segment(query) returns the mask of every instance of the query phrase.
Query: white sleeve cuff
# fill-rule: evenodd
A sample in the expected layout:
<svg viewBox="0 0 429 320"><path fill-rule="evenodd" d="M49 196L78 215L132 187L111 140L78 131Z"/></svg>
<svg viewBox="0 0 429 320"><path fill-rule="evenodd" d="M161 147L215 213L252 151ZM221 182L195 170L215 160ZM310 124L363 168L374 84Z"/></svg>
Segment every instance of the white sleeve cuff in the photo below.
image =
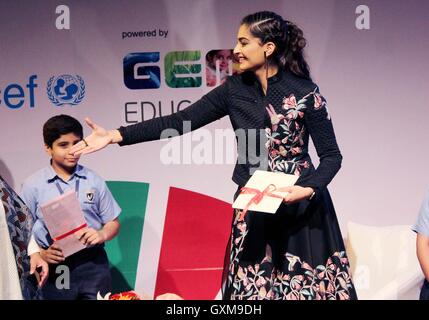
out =
<svg viewBox="0 0 429 320"><path fill-rule="evenodd" d="M32 254L40 252L40 248L37 243L35 239L33 234L32 234L29 242L27 250L28 254L28 256L31 256Z"/></svg>

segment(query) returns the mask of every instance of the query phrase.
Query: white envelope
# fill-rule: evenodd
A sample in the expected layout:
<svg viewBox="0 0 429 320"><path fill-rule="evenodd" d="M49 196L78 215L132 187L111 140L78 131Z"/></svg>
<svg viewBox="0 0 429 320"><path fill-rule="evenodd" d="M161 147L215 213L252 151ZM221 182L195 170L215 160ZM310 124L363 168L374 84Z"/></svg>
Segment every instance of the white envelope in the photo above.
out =
<svg viewBox="0 0 429 320"><path fill-rule="evenodd" d="M269 195L264 196L261 201L257 204L252 203L247 210L270 213L275 213L279 207L287 193L288 192L276 190L285 187L293 186L297 180L299 176L277 172L271 172L260 170L256 170L245 186L245 188L249 188L256 189L262 192L268 187L272 194L280 197L280 198L268 196ZM236 209L245 209L248 204L257 193L253 193L245 194L241 193L233 203L232 207Z"/></svg>
<svg viewBox="0 0 429 320"><path fill-rule="evenodd" d="M64 257L67 257L87 247L84 244L78 240L72 231L79 229L81 227L86 226L86 222L78 200L75 191L71 190L48 202L41 205L41 210L43 214L44 221L52 238L61 238L55 242L61 247Z"/></svg>

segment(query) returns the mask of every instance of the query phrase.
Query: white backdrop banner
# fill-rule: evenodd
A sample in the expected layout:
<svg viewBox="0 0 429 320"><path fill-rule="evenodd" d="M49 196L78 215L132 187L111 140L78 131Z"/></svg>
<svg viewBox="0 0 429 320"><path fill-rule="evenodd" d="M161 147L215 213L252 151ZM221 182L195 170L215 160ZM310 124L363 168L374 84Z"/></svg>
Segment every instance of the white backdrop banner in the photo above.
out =
<svg viewBox="0 0 429 320"><path fill-rule="evenodd" d="M425 166L429 161L427 124L428 62L429 41L426 34L429 3L424 0L415 0L411 6L400 0L382 1L367 0L365 6L359 1L314 0L262 1L237 0L121 1L39 1L0 1L0 123L1 137L0 172L18 192L25 178L48 163L48 158L43 149L42 125L51 116L62 113L71 115L83 122L86 117L107 128L115 128L183 110L235 71L230 51L235 45L240 19L250 13L262 10L274 11L301 27L308 42L307 55L313 78L328 101L339 145L344 157L343 167L329 187L344 234L347 221L377 226L413 223L429 181L429 174ZM109 181L144 183L141 234L134 235L137 243L135 275L130 285L147 294L175 292L187 298L214 298L219 290L221 268L231 220L230 206L236 186L231 180L235 159L235 141L229 120L224 118L183 137L120 148L115 146L82 158L81 163L93 169ZM133 199L129 191L121 195L118 187L118 197ZM205 287L202 279L210 276L211 285ZM313 160L318 158L312 150Z"/></svg>

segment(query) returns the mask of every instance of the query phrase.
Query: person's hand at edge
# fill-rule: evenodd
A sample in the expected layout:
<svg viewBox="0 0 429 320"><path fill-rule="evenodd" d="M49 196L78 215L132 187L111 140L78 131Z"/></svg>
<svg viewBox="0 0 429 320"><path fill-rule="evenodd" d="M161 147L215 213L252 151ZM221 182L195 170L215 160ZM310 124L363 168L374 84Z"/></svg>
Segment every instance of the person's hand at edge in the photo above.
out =
<svg viewBox="0 0 429 320"><path fill-rule="evenodd" d="M30 274L35 274L36 277L38 282L39 287L42 287L45 283L48 278L49 272L49 268L48 263L44 260L39 252L36 252L30 256Z"/></svg>

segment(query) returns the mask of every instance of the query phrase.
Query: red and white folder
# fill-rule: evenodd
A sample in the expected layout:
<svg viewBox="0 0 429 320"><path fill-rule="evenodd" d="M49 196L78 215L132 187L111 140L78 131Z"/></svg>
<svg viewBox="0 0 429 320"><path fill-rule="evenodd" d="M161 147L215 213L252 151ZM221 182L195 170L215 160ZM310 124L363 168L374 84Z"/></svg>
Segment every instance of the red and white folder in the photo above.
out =
<svg viewBox="0 0 429 320"><path fill-rule="evenodd" d="M53 240L61 247L64 257L67 257L87 247L78 240L74 233L79 230L87 227L87 223L85 219L78 200L75 191L71 190L60 196L41 205L41 209L45 223Z"/></svg>

